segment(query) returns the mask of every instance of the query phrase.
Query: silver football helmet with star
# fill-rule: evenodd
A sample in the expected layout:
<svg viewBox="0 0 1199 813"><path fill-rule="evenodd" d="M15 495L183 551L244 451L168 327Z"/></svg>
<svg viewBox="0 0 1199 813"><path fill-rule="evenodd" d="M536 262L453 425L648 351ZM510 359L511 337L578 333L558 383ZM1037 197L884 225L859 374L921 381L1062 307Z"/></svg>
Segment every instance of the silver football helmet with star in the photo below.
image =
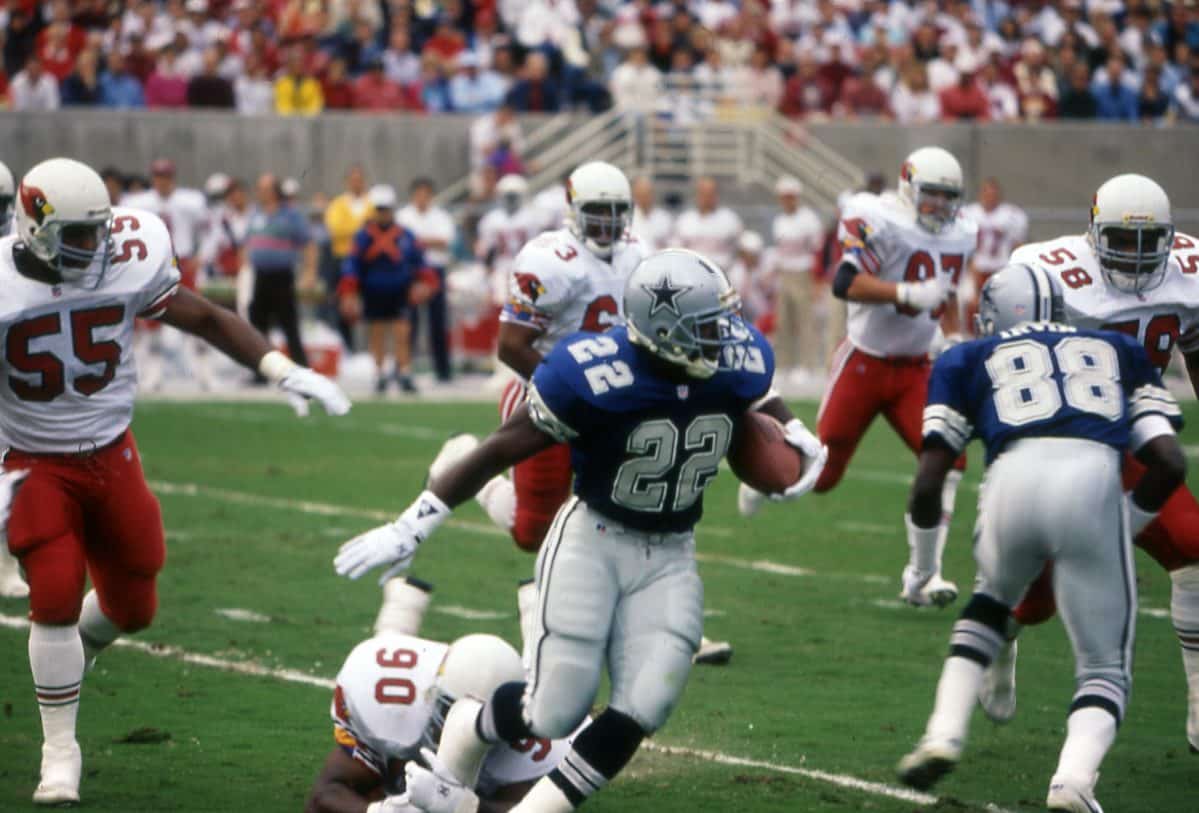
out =
<svg viewBox="0 0 1199 813"><path fill-rule="evenodd" d="M980 336L990 336L1027 322L1065 322L1065 315L1063 297L1052 276L1039 267L1021 264L1011 264L990 275L981 290L978 312L975 318L976 333Z"/></svg>
<svg viewBox="0 0 1199 813"><path fill-rule="evenodd" d="M740 315L740 298L725 274L715 263L698 253L682 249L668 249L649 256L640 263L627 280L624 295L624 312L630 341L667 361L683 367L691 377L710 378L720 367L725 348L747 341L751 333Z"/></svg>

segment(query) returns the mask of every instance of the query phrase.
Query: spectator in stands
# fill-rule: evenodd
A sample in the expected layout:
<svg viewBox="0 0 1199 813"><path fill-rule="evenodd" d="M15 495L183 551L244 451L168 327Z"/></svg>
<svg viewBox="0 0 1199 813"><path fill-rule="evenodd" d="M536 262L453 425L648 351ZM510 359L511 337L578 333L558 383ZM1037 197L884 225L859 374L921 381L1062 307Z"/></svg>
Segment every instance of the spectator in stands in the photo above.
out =
<svg viewBox="0 0 1199 813"><path fill-rule="evenodd" d="M955 59L954 67L958 74L958 81L953 85L942 90L939 97L942 118L946 121L987 121L990 117L990 105L986 93L975 79L980 67L971 54L963 53Z"/></svg>
<svg viewBox="0 0 1199 813"><path fill-rule="evenodd" d="M46 23L38 12L37 4L12 1L7 3L8 20L3 43L3 53L4 71L10 77L15 77L25 66L35 51L37 37Z"/></svg>
<svg viewBox="0 0 1199 813"><path fill-rule="evenodd" d="M507 83L499 74L489 69L481 69L478 56L470 51L461 51L457 57L457 72L449 82L449 99L452 111L460 113L482 113L494 110L502 103L508 88Z"/></svg>
<svg viewBox="0 0 1199 813"><path fill-rule="evenodd" d="M404 87L410 86L418 82L420 77L420 59L411 49L411 39L408 27L402 23L393 23L389 39L388 47L382 54L384 70L388 78Z"/></svg>
<svg viewBox="0 0 1199 813"><path fill-rule="evenodd" d="M813 115L824 116L831 112L836 90L832 82L820 72L820 67L813 56L806 50L798 56L796 73L787 81L779 110L784 115L795 118L806 117Z"/></svg>
<svg viewBox="0 0 1199 813"><path fill-rule="evenodd" d="M275 108L275 87L268 77L266 67L256 55L252 53L246 59L245 74L234 79L234 90L237 112L244 115L263 115L273 113Z"/></svg>
<svg viewBox="0 0 1199 813"><path fill-rule="evenodd" d="M420 177L411 182L409 203L396 215L399 223L414 234L424 252L425 263L437 276L438 290L424 306L426 320L429 326L429 344L435 375L440 382L450 381L452 373L450 350L448 308L446 296L446 272L452 261L451 248L455 240L456 228L453 219L448 212L433 203L435 188L432 179ZM419 335L420 318L418 308L412 308L413 336Z"/></svg>
<svg viewBox="0 0 1199 813"><path fill-rule="evenodd" d="M1110 56L1105 66L1096 72L1091 89L1096 101L1096 117L1101 120L1122 121L1134 121L1138 119L1137 94L1135 87L1129 84L1129 78L1126 74L1124 58L1119 52Z"/></svg>
<svg viewBox="0 0 1199 813"><path fill-rule="evenodd" d="M154 71L146 80L143 89L146 107L151 109L178 108L186 106L188 79L177 65L179 50L174 43L165 46L160 50Z"/></svg>
<svg viewBox="0 0 1199 813"><path fill-rule="evenodd" d="M549 77L549 65L547 57L542 52L530 52L526 57L523 72L523 78L516 83L507 94L506 102L518 112L557 112L560 108L559 89L556 82Z"/></svg>
<svg viewBox="0 0 1199 813"><path fill-rule="evenodd" d="M58 84L54 77L45 71L39 58L34 55L27 60L24 68L13 77L8 88L13 111L29 112L57 110L60 106L60 97Z"/></svg>
<svg viewBox="0 0 1199 813"><path fill-rule="evenodd" d="M368 196L374 211L370 220L354 235L350 253L344 264L338 290L343 317L351 322L364 317L368 328L368 346L377 370L376 393L384 394L389 380L383 375L387 336L391 335L395 363L394 378L402 392L413 393L417 391L411 377L411 329L409 296L413 283L425 267L424 254L415 236L395 220L397 198L393 187L378 184L370 189Z"/></svg>
<svg viewBox="0 0 1199 813"><path fill-rule="evenodd" d="M806 380L817 374L823 362L822 348L819 335L815 329L815 279L818 257L824 239L825 229L818 214L809 206L801 205L802 184L796 177L782 175L775 184L775 191L780 209L772 221L772 237L776 258L774 264L778 271L778 299L776 313L776 328L773 344L777 355L776 368L784 375Z"/></svg>
<svg viewBox="0 0 1199 813"><path fill-rule="evenodd" d="M202 71L188 82L186 96L188 107L199 108L232 109L235 105L234 90L232 82L219 74L221 55L219 49L212 47L204 51Z"/></svg>
<svg viewBox="0 0 1199 813"><path fill-rule="evenodd" d="M453 21L448 14L443 13L439 15L434 33L425 43L422 50L422 57L430 53L435 55L442 63L452 63L459 53L466 48L465 39L461 32L456 29Z"/></svg>
<svg viewBox="0 0 1199 813"><path fill-rule="evenodd" d="M631 231L645 246L647 251L656 251L669 247L674 229L674 218L669 211L657 203L652 179L645 174L634 179L631 190L634 206Z"/></svg>
<svg viewBox="0 0 1199 813"><path fill-rule="evenodd" d="M1174 108L1178 120L1185 123L1199 124L1199 71L1192 71L1187 81L1179 84L1173 95Z"/></svg>
<svg viewBox="0 0 1199 813"><path fill-rule="evenodd" d="M669 20L658 16L654 21L650 30L650 36L648 50L648 61L664 75L672 70L674 55L678 49L676 45L675 35Z"/></svg>
<svg viewBox="0 0 1199 813"><path fill-rule="evenodd" d="M352 93L352 103L355 110L378 113L401 110L406 106L405 92L401 86L387 77L384 71L382 59L376 56L366 64L366 71L353 82Z"/></svg>
<svg viewBox="0 0 1199 813"><path fill-rule="evenodd" d="M641 114L653 113L663 89L662 73L649 62L647 50L643 47L634 47L629 50L625 59L612 73L609 83L609 89L616 109L623 111Z"/></svg>
<svg viewBox="0 0 1199 813"><path fill-rule="evenodd" d="M1024 41L1021 47L1019 60L1013 65L1012 69L1021 105L1022 114L1026 120L1035 121L1052 115L1056 106L1059 93L1056 75L1048 62L1044 47L1038 40L1030 38Z"/></svg>
<svg viewBox="0 0 1199 813"><path fill-rule="evenodd" d="M375 62L381 60L382 50L379 46L375 32L370 23L361 19L353 23L352 30L352 36L342 42L341 47L336 50L336 55L341 57L345 60L348 72L353 75L358 75L370 69Z"/></svg>
<svg viewBox="0 0 1199 813"><path fill-rule="evenodd" d="M495 112L477 118L470 128L470 153L472 167L477 170L486 164L488 159L503 141L519 157L524 151L524 138L512 106L504 102Z"/></svg>
<svg viewBox="0 0 1199 813"><path fill-rule="evenodd" d="M1098 104L1092 92L1089 70L1085 63L1077 63L1071 71L1068 88L1063 92L1059 102L1058 109L1059 116L1064 119L1094 119L1097 114Z"/></svg>
<svg viewBox="0 0 1199 813"><path fill-rule="evenodd" d="M865 66L842 83L840 93L832 111L837 117L850 118L868 117L891 118L891 112L889 95L878 82L879 72L870 70Z"/></svg>
<svg viewBox="0 0 1199 813"><path fill-rule="evenodd" d="M274 83L275 112L281 115L317 115L323 108L324 101L319 82L304 66L304 51L298 46L294 46L288 51L286 67Z"/></svg>
<svg viewBox="0 0 1199 813"><path fill-rule="evenodd" d="M301 272L300 288L310 288L315 278L315 257L304 216L283 202L278 180L270 173L261 175L256 184L257 205L250 218L245 245L246 256L254 274L253 292L249 308L249 318L252 324L266 336L275 324L280 327L286 338L289 357L302 367L308 364L299 329L297 302L297 271Z"/></svg>
<svg viewBox="0 0 1199 813"><path fill-rule="evenodd" d="M1002 79L995 59L988 59L983 65L978 78L979 85L987 96L991 121L1014 121L1018 119L1020 112L1019 99L1013 86Z"/></svg>
<svg viewBox="0 0 1199 813"><path fill-rule="evenodd" d="M322 95L324 99L324 106L326 110L347 110L355 107L354 86L348 75L345 59L339 56L331 59L321 80Z"/></svg>
<svg viewBox="0 0 1199 813"><path fill-rule="evenodd" d="M679 216L675 226L674 244L700 253L710 258L723 269L727 269L734 258L737 240L743 229L742 221L732 209L720 205L718 189L714 178L704 176L695 182L695 206Z"/></svg>
<svg viewBox="0 0 1199 813"><path fill-rule="evenodd" d="M56 81L62 81L72 70L78 53L82 51L86 39L82 29L72 25L69 20L65 22L54 21L38 34L35 55L41 63L45 72L54 77ZM59 2L54 8L64 7Z"/></svg>
<svg viewBox="0 0 1199 813"><path fill-rule="evenodd" d="M449 79L445 63L434 52L424 52L421 57L422 71L419 87L420 95L420 108L428 112L440 113L452 111L452 104L449 87Z"/></svg>
<svg viewBox="0 0 1199 813"><path fill-rule="evenodd" d="M744 103L753 106L776 108L782 100L784 88L784 82L781 72L772 64L769 50L764 45L758 45L750 52L748 63L734 69L731 81Z"/></svg>
<svg viewBox="0 0 1199 813"><path fill-rule="evenodd" d="M1155 70L1147 69L1144 75L1143 83L1137 101L1137 120L1152 124L1156 124L1164 122L1170 109L1170 98L1163 93L1159 76Z"/></svg>
<svg viewBox="0 0 1199 813"><path fill-rule="evenodd" d="M93 48L88 48L80 53L76 61L75 71L62 82L60 88L61 102L63 106L93 106L101 103L101 88L98 68L99 58L98 51Z"/></svg>
<svg viewBox="0 0 1199 813"><path fill-rule="evenodd" d="M893 90L890 101L890 105L896 121L901 124L925 124L938 121L942 115L939 98L929 87L926 69L921 62L913 62L907 68Z"/></svg>

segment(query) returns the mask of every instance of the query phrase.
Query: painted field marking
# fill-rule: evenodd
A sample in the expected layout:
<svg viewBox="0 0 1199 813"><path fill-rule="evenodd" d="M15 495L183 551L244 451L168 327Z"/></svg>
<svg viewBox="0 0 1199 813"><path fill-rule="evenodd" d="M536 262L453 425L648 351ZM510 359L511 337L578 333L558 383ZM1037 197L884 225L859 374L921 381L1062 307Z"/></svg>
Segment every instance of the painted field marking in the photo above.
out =
<svg viewBox="0 0 1199 813"><path fill-rule="evenodd" d="M470 608L457 605L434 605L430 609L437 613L468 620L475 620L486 621L506 619L512 617L511 613Z"/></svg>
<svg viewBox="0 0 1199 813"><path fill-rule="evenodd" d="M840 530L852 533L860 533L893 536L904 530L899 523L890 524L849 521L838 521L834 523L834 527Z"/></svg>
<svg viewBox="0 0 1199 813"><path fill-rule="evenodd" d="M731 766L753 768L794 775L864 793L923 804L934 804L938 797L847 775L751 759L714 751L644 742L641 748L671 756L682 756ZM274 669L246 661L238 661L190 652L174 646L150 643L122 637L116 640L112 646L135 650L158 658L174 660L193 665L204 666L232 673L312 686L328 690L335 688L337 681L291 669ZM25 618L0 614L0 626L17 630L27 629L30 623ZM1014 813L989 804L986 809L995 813Z"/></svg>
<svg viewBox="0 0 1199 813"><path fill-rule="evenodd" d="M883 609L902 610L910 612L914 609L918 609L901 601L893 599L875 599L868 602L869 604ZM1138 607L1138 614L1147 617L1157 619L1170 619L1171 615L1170 610L1162 608L1146 607Z"/></svg>
<svg viewBox="0 0 1199 813"><path fill-rule="evenodd" d="M256 623L268 623L272 620L270 616L255 611L242 608L219 608L212 611L218 615L224 617L230 620L243 622Z"/></svg>

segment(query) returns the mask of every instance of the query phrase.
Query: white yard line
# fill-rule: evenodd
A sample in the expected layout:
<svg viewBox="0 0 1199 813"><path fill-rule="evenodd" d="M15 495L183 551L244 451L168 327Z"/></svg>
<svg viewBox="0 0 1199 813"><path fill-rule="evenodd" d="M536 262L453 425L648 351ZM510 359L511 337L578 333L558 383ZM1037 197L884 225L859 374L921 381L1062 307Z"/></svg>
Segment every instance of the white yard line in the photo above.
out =
<svg viewBox="0 0 1199 813"><path fill-rule="evenodd" d="M730 766L752 768L794 775L867 794L922 804L934 804L938 797L847 775L741 757L720 752L646 742L642 747L650 751L672 756L681 756ZM336 686L335 680L290 669L274 669L246 661L237 661L187 651L173 646L150 643L128 638L119 638L113 645L117 647L132 649L152 656L254 677L259 677L331 690ZM20 631L29 627L29 622L25 618L0 614L0 626ZM987 809L996 813L1012 813L989 804Z"/></svg>

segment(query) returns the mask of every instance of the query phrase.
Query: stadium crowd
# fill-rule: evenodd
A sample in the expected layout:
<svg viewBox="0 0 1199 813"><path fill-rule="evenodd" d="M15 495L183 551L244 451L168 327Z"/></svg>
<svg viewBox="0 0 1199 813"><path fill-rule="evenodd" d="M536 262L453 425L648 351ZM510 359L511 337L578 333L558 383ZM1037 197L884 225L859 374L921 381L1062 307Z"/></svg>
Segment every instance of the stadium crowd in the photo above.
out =
<svg viewBox="0 0 1199 813"><path fill-rule="evenodd" d="M0 17L4 38L0 96L13 110L50 110L65 106L166 109L193 108L236 110L244 114L314 115L326 110L482 113L507 104L517 112L623 109L665 118L705 110L695 99L770 107L792 117L885 117L904 123L950 120L1034 121L1053 118L1154 122L1199 122L1199 3L1194 0L1017 0L993 2L978 0L617 0L149 0L7 0Z"/></svg>

